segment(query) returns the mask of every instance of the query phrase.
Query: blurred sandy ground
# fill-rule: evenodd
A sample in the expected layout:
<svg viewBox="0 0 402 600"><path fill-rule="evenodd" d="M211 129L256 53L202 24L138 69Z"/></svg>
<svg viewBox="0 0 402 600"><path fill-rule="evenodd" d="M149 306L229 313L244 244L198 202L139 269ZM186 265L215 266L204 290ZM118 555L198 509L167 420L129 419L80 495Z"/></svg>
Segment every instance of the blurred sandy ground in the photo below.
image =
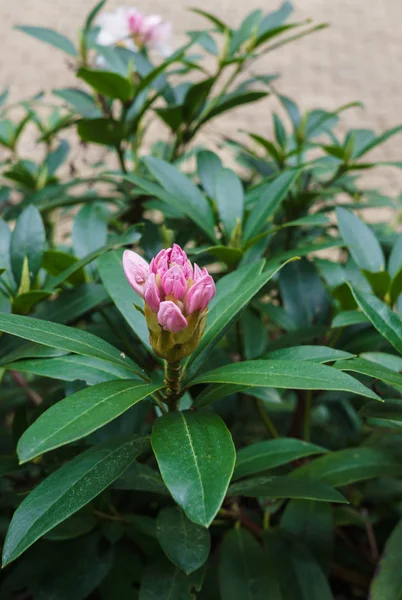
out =
<svg viewBox="0 0 402 600"><path fill-rule="evenodd" d="M363 100L364 110L356 108L344 113L340 132L352 127L368 127L378 132L402 122L402 0L294 0L295 11L292 20L302 20L310 17L316 22L329 22L331 27L288 45L268 55L258 63L254 71L262 73L282 73L277 85L278 90L295 99L303 109L319 108L332 109L355 100ZM14 25L35 25L54 28L73 39L95 0L0 0L0 89L10 85L12 101L25 98L39 91L74 85L74 77L67 67L65 55L13 29ZM184 30L207 27L207 21L187 10L189 6L199 4L205 10L213 12L232 25L238 25L246 13L262 5L266 12L277 9L281 0L264 3L259 0L230 0L194 2L187 0L150 0L134 4L143 11L161 13L164 18L173 22L175 39L178 43L185 40ZM255 105L238 109L234 118L233 113L215 122L205 134L216 140L217 129L230 133L239 128L256 131L261 134L269 134L271 127L271 114L276 107L274 99L268 99ZM366 184L378 186L385 193L396 195L402 191L402 171L385 167L365 175ZM370 160L402 160L402 134L371 153ZM129 2L109 0L106 7L110 9Z"/></svg>

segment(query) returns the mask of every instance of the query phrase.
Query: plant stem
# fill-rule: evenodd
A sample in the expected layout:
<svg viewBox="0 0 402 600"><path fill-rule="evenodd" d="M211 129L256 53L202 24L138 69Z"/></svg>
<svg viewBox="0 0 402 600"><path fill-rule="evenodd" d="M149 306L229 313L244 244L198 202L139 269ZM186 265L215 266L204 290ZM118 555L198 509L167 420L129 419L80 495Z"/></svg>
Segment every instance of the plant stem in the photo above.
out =
<svg viewBox="0 0 402 600"><path fill-rule="evenodd" d="M166 361L165 366L165 384L168 388L166 396L167 403L170 411L178 410L178 402L179 402L181 367L180 361L170 362Z"/></svg>
<svg viewBox="0 0 402 600"><path fill-rule="evenodd" d="M278 432L272 422L268 414L265 409L264 405L261 399L257 398L255 400L255 405L267 430L273 438L279 438L280 436Z"/></svg>

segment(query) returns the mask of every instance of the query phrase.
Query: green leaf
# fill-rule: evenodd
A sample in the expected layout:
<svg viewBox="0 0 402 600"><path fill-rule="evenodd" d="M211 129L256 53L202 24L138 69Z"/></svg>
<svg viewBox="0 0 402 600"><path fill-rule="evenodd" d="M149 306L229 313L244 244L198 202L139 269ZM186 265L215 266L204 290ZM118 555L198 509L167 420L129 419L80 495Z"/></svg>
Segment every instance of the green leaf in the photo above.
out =
<svg viewBox="0 0 402 600"><path fill-rule="evenodd" d="M77 77L82 79L98 92L110 98L116 98L123 102L130 100L133 96L134 92L134 88L132 82L128 79L114 72L95 69L90 69L82 66L77 73Z"/></svg>
<svg viewBox="0 0 402 600"><path fill-rule="evenodd" d="M383 271L385 267L385 259L380 244L371 229L358 217L351 212L344 208L338 207L336 211L340 232L342 237L347 245L353 259L360 269L364 269L375 273Z"/></svg>
<svg viewBox="0 0 402 600"><path fill-rule="evenodd" d="M330 308L330 298L314 264L305 258L298 261L291 262L280 272L279 279L279 287L283 305L286 312L292 319L299 330L314 324L328 323Z"/></svg>
<svg viewBox="0 0 402 600"><path fill-rule="evenodd" d="M101 257L99 264L99 272L103 283L110 296L123 317L145 347L150 351L149 334L144 316L134 307L135 302L141 304L141 301L128 283L123 271L122 264L122 252L109 252Z"/></svg>
<svg viewBox="0 0 402 600"><path fill-rule="evenodd" d="M402 234L399 234L397 237L395 242L392 248L388 263L388 271L393 279L400 271L402 264Z"/></svg>
<svg viewBox="0 0 402 600"><path fill-rule="evenodd" d="M224 423L218 415L211 413L185 411L166 414L155 422L152 432L151 442L164 481L176 502L184 511L190 520L205 527L210 525L222 504L233 471L235 460L235 450L231 436Z"/></svg>
<svg viewBox="0 0 402 600"><path fill-rule="evenodd" d="M247 386L243 386L227 384L210 384L198 395L194 401L193 406L199 408L206 406L211 403L226 397L230 395L241 391L247 388Z"/></svg>
<svg viewBox="0 0 402 600"><path fill-rule="evenodd" d="M214 198L215 194L215 183L217 174L222 170L222 162L218 155L208 150L201 150L197 155L197 170L203 187L210 198Z"/></svg>
<svg viewBox="0 0 402 600"><path fill-rule="evenodd" d="M106 0L100 0L89 13L85 23L84 32L87 35L95 20L95 19L99 13L102 9L106 2Z"/></svg>
<svg viewBox="0 0 402 600"><path fill-rule="evenodd" d="M180 202L182 210L192 219L207 236L211 240L215 243L216 239L214 228L214 222L212 210L206 199L201 192L191 181L191 180L181 173L172 165L160 159L148 156L144 160L147 167L163 188L176 197Z"/></svg>
<svg viewBox="0 0 402 600"><path fill-rule="evenodd" d="M56 250L45 250L42 262L42 266L51 276L57 276L77 263L78 259L74 255L64 252ZM84 269L79 269L65 280L74 285L85 283L86 279Z"/></svg>
<svg viewBox="0 0 402 600"><path fill-rule="evenodd" d="M229 487L228 494L232 496L236 496L281 498L293 498L313 500L326 502L347 503L346 499L336 490L320 481L313 481L306 478L301 478L282 476L273 476L269 477L257 477L241 481L233 484Z"/></svg>
<svg viewBox="0 0 402 600"><path fill-rule="evenodd" d="M131 437L122 439L116 439L94 447L79 455L69 462L65 464L37 486L23 501L15 512L6 536L3 552L3 566L14 560L42 536L87 504L118 478L137 456L144 452L148 446L148 438Z"/></svg>
<svg viewBox="0 0 402 600"><path fill-rule="evenodd" d="M115 146L119 145L125 135L125 131L124 124L109 118L95 118L93 119L83 119L78 122L77 131L82 140L85 141L105 145Z"/></svg>
<svg viewBox="0 0 402 600"><path fill-rule="evenodd" d="M130 359L122 356L120 352L110 344L104 340L94 335L82 330L43 320L25 316L6 314L0 314L0 330L15 336L54 348L105 360L121 367L128 368L138 375L142 373L137 365Z"/></svg>
<svg viewBox="0 0 402 600"><path fill-rule="evenodd" d="M12 305L12 309L15 314L25 314L29 313L34 306L39 302L53 295L53 292L42 290L33 290L28 292L18 295L15 299Z"/></svg>
<svg viewBox="0 0 402 600"><path fill-rule="evenodd" d="M275 575L267 564L262 547L249 531L236 527L227 533L224 538L220 549L219 580L222 600L263 600L270 598L277 600L277 596L272 595L276 587Z"/></svg>
<svg viewBox="0 0 402 600"><path fill-rule="evenodd" d="M243 219L244 201L244 191L241 181L234 171L227 169L222 169L215 175L215 196L217 204L218 212L228 239L230 238L239 221L241 223Z"/></svg>
<svg viewBox="0 0 402 600"><path fill-rule="evenodd" d="M400 566L402 558L402 521L399 522L392 532L386 543L384 551L380 562L378 566L371 585L370 592L370 600L400 600L402 597L402 572Z"/></svg>
<svg viewBox="0 0 402 600"><path fill-rule="evenodd" d="M123 490L144 491L169 496L169 493L158 471L145 464L134 462L130 466L124 473L113 485L113 489Z"/></svg>
<svg viewBox="0 0 402 600"><path fill-rule="evenodd" d="M117 417L141 400L147 397L163 387L163 384L150 384L139 381L130 381L114 380L95 385L81 390L68 396L52 406L47 410L24 432L17 445L17 453L21 463L26 462L49 451L82 438L97 430Z"/></svg>
<svg viewBox="0 0 402 600"><path fill-rule="evenodd" d="M316 480L323 483L337 487L377 477L389 475L400 475L402 472L402 465L399 458L380 448L368 447L349 448L331 453L314 460L308 464L300 467L293 471L292 476L305 482L306 478L310 480Z"/></svg>
<svg viewBox="0 0 402 600"><path fill-rule="evenodd" d="M381 400L376 394L353 378L331 367L306 361L296 361L289 370L289 362L285 360L255 360L229 364L199 376L191 383L195 384L204 383L227 383L255 387L273 387L289 389L333 390L346 391L378 400Z"/></svg>
<svg viewBox="0 0 402 600"><path fill-rule="evenodd" d="M102 205L95 203L91 203L83 206L74 218L72 233L72 242L75 254L78 258L82 258L105 245L107 241L107 213Z"/></svg>
<svg viewBox="0 0 402 600"><path fill-rule="evenodd" d="M146 568L141 583L139 600L194 600L194 590L200 591L204 575L204 570L199 570L189 575L185 574L169 561L164 556L155 558L154 562L150 562Z"/></svg>
<svg viewBox="0 0 402 600"><path fill-rule="evenodd" d="M18 284L21 280L25 256L28 260L30 279L32 283L41 266L46 240L45 230L42 219L38 210L34 205L29 205L19 216L11 238L10 247L12 272Z"/></svg>
<svg viewBox="0 0 402 600"><path fill-rule="evenodd" d="M326 449L304 441L291 438L281 438L254 443L238 451L237 456L233 479L234 480L265 471L288 463L298 459L316 454L327 453Z"/></svg>
<svg viewBox="0 0 402 600"><path fill-rule="evenodd" d="M222 278L217 286L217 293L209 309L206 328L200 343L187 361L184 368L188 377L192 376L199 368L211 351L212 347L216 345L252 298L276 273L282 267L277 265L261 273L264 263L260 261L251 267L246 266Z"/></svg>
<svg viewBox="0 0 402 600"><path fill-rule="evenodd" d="M331 506L325 503L308 500L291 500L287 505L281 520L281 529L290 533L298 537L308 548L325 573L329 573L332 555L333 537L333 530L334 526Z"/></svg>
<svg viewBox="0 0 402 600"><path fill-rule="evenodd" d="M366 375L375 379L378 379L395 386L402 386L402 375L384 366L363 358L353 358L349 360L340 360L333 365L334 367L343 371L348 371L355 372Z"/></svg>
<svg viewBox="0 0 402 600"><path fill-rule="evenodd" d="M93 385L117 379L134 379L135 375L131 369L122 367L103 360L86 356L75 355L73 354L50 359L44 358L37 358L4 364L4 368L8 370L12 370L65 381L72 381L79 380L83 381L88 385Z"/></svg>
<svg viewBox="0 0 402 600"><path fill-rule="evenodd" d="M285 360L306 360L314 362L323 363L329 362L341 359L348 359L353 357L354 355L344 351L324 346L318 346L307 345L301 346L283 348L269 352L264 355L264 359Z"/></svg>
<svg viewBox="0 0 402 600"><path fill-rule="evenodd" d="M278 10L268 13L264 18L260 24L259 30L258 32L260 36L267 32L278 27L284 23L293 11L293 7L290 1L286 0Z"/></svg>
<svg viewBox="0 0 402 600"><path fill-rule="evenodd" d="M365 324L370 323L366 316L362 313L354 310L347 310L339 313L335 316L331 324L331 328L340 328L360 324Z"/></svg>
<svg viewBox="0 0 402 600"><path fill-rule="evenodd" d="M262 327L261 318L260 314L247 307L241 317L240 324L242 331L244 354L245 359L249 360L260 357L266 348L267 340L267 333L264 327Z"/></svg>
<svg viewBox="0 0 402 600"><path fill-rule="evenodd" d="M383 404L373 403L369 403L365 405L360 409L359 414L364 417L367 418L370 424L386 427L402 427L402 400L398 399L386 399Z"/></svg>
<svg viewBox="0 0 402 600"><path fill-rule="evenodd" d="M90 118L101 117L102 113L92 96L82 90L73 88L62 88L53 90L52 93L65 101L77 112L84 117Z"/></svg>
<svg viewBox="0 0 402 600"><path fill-rule="evenodd" d="M53 30L48 28L28 26L16 26L15 29L19 30L59 49L73 57L77 57L77 53L76 49L70 40L63 35Z"/></svg>
<svg viewBox="0 0 402 600"><path fill-rule="evenodd" d="M217 27L217 29L223 33L230 28L222 21L212 14L200 9L194 8L192 8L191 11L208 19L211 23Z"/></svg>
<svg viewBox="0 0 402 600"><path fill-rule="evenodd" d="M355 299L361 309L366 315L372 324L388 341L391 344L402 354L402 319L395 313L384 303L372 294L355 289L351 287L352 292Z"/></svg>
<svg viewBox="0 0 402 600"><path fill-rule="evenodd" d="M157 538L163 550L169 559L178 567L188 575L202 566L207 559L210 551L210 534L205 528L190 521L179 507L168 507L161 510L158 515L157 522Z"/></svg>
<svg viewBox="0 0 402 600"><path fill-rule="evenodd" d="M368 152L372 149L388 140L389 138L402 131L402 125L398 125L386 131L378 136L372 135L367 137L367 139L359 144L359 148L355 150L353 154L353 158L359 158ZM356 134L356 132L363 131L367 130L354 130Z"/></svg>
<svg viewBox="0 0 402 600"><path fill-rule="evenodd" d="M243 243L245 243L260 232L267 223L267 221L272 220L282 201L286 196L298 177L299 171L289 170L276 177L273 181L267 188L256 203L253 210L248 217L244 228Z"/></svg>
<svg viewBox="0 0 402 600"><path fill-rule="evenodd" d="M214 99L212 99L210 108L208 105L205 109L199 125L203 125L204 124L213 118L231 109L241 105L255 102L270 95L265 91L245 91L241 88L223 96L216 105Z"/></svg>
<svg viewBox="0 0 402 600"><path fill-rule="evenodd" d="M389 292L390 304L393 305L398 301L398 299L402 292L402 267L392 280L389 288Z"/></svg>

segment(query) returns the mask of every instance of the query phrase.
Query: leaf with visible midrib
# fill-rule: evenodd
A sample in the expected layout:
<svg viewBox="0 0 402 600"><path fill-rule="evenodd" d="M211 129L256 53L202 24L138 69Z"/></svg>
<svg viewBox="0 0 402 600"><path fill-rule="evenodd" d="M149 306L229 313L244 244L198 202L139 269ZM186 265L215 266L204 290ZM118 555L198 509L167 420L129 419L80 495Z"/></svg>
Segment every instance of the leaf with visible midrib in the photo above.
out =
<svg viewBox="0 0 402 600"><path fill-rule="evenodd" d="M164 481L178 505L182 507L189 519L205 527L209 526L222 504L233 471L235 460L235 450L230 433L221 418L215 413L184 411L182 412L168 413L157 420L153 427L151 439L152 446Z"/></svg>
<svg viewBox="0 0 402 600"><path fill-rule="evenodd" d="M25 462L54 449L82 438L90 434L119 416L133 405L162 388L163 384L149 384L138 381L115 380L88 387L70 395L52 406L46 411L24 432L17 445L17 452L21 462Z"/></svg>
<svg viewBox="0 0 402 600"><path fill-rule="evenodd" d="M3 551L3 567L14 560L42 536L88 503L118 478L137 456L144 452L148 445L148 438L131 438L119 439L100 444L79 455L69 462L65 464L37 486L21 503L14 514L6 536Z"/></svg>
<svg viewBox="0 0 402 600"><path fill-rule="evenodd" d="M0 314L0 330L15 336L55 348L78 354L102 359L129 369L143 377L141 369L130 358L123 358L118 350L106 341L88 332L56 323L30 317L10 314Z"/></svg>
<svg viewBox="0 0 402 600"><path fill-rule="evenodd" d="M358 381L342 372L328 366L306 361L295 361L290 369L290 361L282 360L256 360L229 364L199 376L194 380L192 384L205 383L224 383L262 387L274 387L292 389L333 390L346 391L378 400L382 400L376 394Z"/></svg>

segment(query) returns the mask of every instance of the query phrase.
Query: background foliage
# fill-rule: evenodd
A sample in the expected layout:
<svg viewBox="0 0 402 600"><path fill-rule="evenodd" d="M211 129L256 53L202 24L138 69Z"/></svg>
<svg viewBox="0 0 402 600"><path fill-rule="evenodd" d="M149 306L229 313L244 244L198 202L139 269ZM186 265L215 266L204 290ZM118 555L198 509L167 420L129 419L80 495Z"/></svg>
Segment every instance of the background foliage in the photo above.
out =
<svg viewBox="0 0 402 600"><path fill-rule="evenodd" d="M260 56L321 28L323 24L293 23L289 1L268 15L255 10L236 29L197 9L208 28L189 32L187 43L162 61L142 50L97 45L95 21L105 2L98 3L74 43L58 32L27 26L18 28L65 53L77 76L77 87L55 90L52 97L37 96L15 106L7 104L7 91L1 97L0 141L5 157L1 165L0 220L1 509L4 540L0 599L22 598L233 599L324 600L332 598L395 600L400 589L402 423L402 238L398 230L401 200L361 186L360 174L374 167L368 152L402 130L400 125L380 134L355 129L339 140L336 126L348 104L330 112L318 108L302 115L294 101L282 94L276 75L252 76L252 65ZM183 364L181 411L164 413L163 365L150 349L145 321L121 268L122 247L135 247L147 260L174 241L185 247L191 259L213 271L217 288L200 345ZM205 124L244 103L265 102L269 111L269 95L276 95L285 109L286 121L273 113L274 138L261 133L222 139L221 156L199 145L198 136ZM78 173L68 140L71 131L88 150L89 176ZM27 126L37 128L38 161L21 157L18 144ZM362 210L386 206L394 215L388 222L365 225ZM148 125L158 119L166 134L151 145ZM73 220L70 237L61 237L58 224L62 215ZM91 164L91 144L104 148L104 159ZM116 156L119 168L112 168L109 156Z"/></svg>

